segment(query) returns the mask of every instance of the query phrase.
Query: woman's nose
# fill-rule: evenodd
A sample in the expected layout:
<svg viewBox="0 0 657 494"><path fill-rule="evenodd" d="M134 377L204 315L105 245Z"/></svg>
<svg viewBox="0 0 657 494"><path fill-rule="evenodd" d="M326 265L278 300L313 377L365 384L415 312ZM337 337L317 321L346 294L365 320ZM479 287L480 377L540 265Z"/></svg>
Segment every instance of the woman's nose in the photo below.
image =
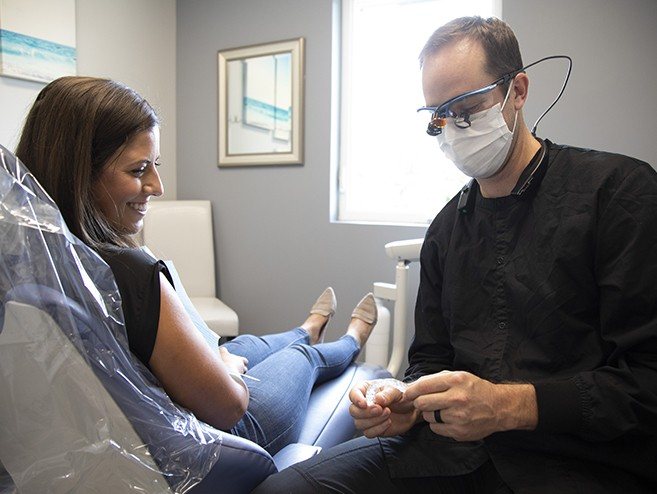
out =
<svg viewBox="0 0 657 494"><path fill-rule="evenodd" d="M164 188L158 171L156 167L152 166L143 187L144 192L150 195L157 196L161 196L164 192Z"/></svg>

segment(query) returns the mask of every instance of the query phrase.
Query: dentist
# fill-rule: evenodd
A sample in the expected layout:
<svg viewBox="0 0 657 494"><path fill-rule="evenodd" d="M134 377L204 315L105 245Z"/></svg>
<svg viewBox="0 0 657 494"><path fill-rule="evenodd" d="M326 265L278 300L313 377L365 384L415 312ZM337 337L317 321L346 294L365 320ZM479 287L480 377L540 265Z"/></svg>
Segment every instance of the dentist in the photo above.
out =
<svg viewBox="0 0 657 494"><path fill-rule="evenodd" d="M514 33L502 20L472 17L453 20L433 33L420 55L423 91L431 117L427 132L436 138L442 151L473 181L449 202L430 225L423 245L413 340L404 379L410 386L403 392L389 386L376 394L374 405L366 402L367 382L351 390L351 413L365 437L329 450L266 480L260 492L366 492L507 493L656 492L657 484L657 262L657 174L648 164L626 156L556 144L533 135L525 124L522 111L528 97L529 82Z"/></svg>

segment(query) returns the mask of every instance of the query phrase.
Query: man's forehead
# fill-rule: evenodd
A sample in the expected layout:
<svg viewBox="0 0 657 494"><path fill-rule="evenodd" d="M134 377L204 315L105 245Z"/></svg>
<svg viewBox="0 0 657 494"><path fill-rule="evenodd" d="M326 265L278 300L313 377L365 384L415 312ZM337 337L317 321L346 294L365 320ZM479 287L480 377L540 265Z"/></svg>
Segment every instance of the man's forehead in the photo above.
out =
<svg viewBox="0 0 657 494"><path fill-rule="evenodd" d="M438 105L465 92L480 88L491 82L491 76L485 72L485 54L480 44L474 40L466 39L461 39L448 44L424 60L422 71L422 83L427 105Z"/></svg>

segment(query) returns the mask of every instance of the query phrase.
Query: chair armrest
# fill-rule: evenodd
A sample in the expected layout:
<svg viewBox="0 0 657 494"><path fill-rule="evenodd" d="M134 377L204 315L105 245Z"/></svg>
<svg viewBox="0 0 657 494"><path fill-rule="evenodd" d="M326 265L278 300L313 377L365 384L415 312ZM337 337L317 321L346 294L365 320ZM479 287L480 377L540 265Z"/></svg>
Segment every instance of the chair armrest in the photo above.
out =
<svg viewBox="0 0 657 494"><path fill-rule="evenodd" d="M293 443L288 445L275 454L273 458L277 468L280 471L294 464L305 460L319 453L322 448L318 446L314 446L300 443Z"/></svg>
<svg viewBox="0 0 657 494"><path fill-rule="evenodd" d="M235 493L249 493L267 477L277 471L275 462L269 454L260 446L246 439L226 433L222 439L222 444L218 460L210 471L199 484L187 492L191 494L214 494L218 492Z"/></svg>
<svg viewBox="0 0 657 494"><path fill-rule="evenodd" d="M191 302L203 320L207 327L220 336L226 337L231 336L238 336L239 332L239 319L236 312L219 299L215 297L190 297Z"/></svg>
<svg viewBox="0 0 657 494"><path fill-rule="evenodd" d="M419 237L418 239L406 240L390 242L385 245L385 249L386 253L389 257L398 261L402 261L405 260L411 262L419 261L420 257L420 254L424 239Z"/></svg>

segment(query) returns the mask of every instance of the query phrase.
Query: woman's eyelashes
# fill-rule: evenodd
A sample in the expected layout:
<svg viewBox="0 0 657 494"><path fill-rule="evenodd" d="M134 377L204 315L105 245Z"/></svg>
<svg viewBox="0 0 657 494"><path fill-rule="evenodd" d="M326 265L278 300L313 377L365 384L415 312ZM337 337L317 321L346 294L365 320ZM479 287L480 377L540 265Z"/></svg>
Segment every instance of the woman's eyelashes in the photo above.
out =
<svg viewBox="0 0 657 494"><path fill-rule="evenodd" d="M147 165L145 165L138 168L131 170L131 172L134 176L138 178L142 176L143 176L146 171L147 167Z"/></svg>
<svg viewBox="0 0 657 494"><path fill-rule="evenodd" d="M144 175L148 168L148 166L153 165L154 167L158 167L162 164L161 163L156 161L154 162L148 161L150 160L146 160L141 163L139 167L133 169L129 172L131 173L138 178Z"/></svg>

